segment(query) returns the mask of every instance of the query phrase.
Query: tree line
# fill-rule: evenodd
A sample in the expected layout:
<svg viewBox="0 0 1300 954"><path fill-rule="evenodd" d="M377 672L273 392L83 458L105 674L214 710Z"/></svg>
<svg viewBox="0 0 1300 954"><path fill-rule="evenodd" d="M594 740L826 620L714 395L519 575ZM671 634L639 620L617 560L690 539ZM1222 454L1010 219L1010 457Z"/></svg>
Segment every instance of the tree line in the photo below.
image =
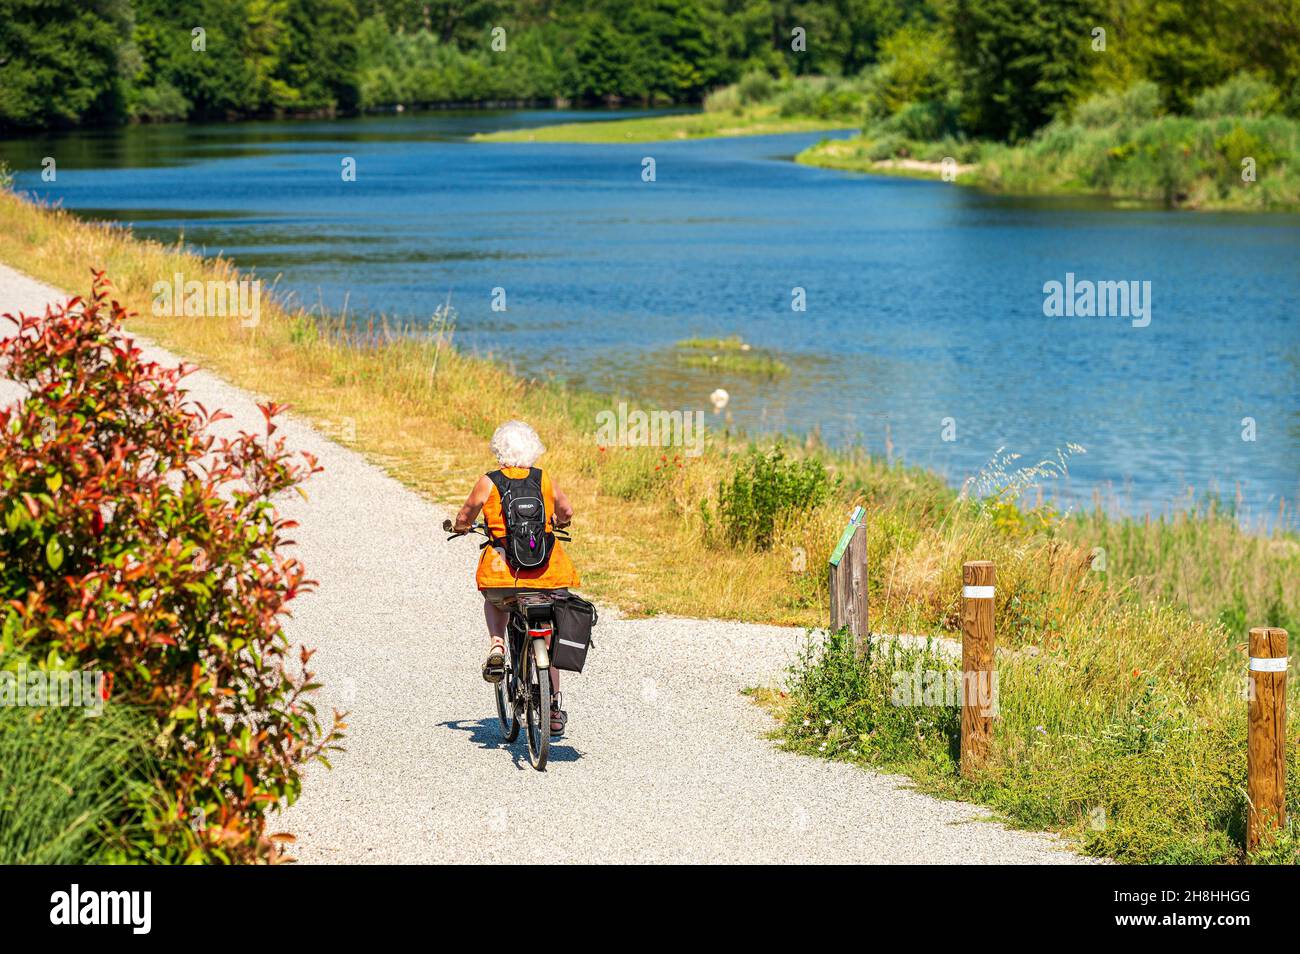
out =
<svg viewBox="0 0 1300 954"><path fill-rule="evenodd" d="M968 134L1016 141L1093 92L1151 81L1170 110L1186 108L1200 91L1248 70L1280 90L1284 111L1295 113L1300 97L1300 0L625 0L0 0L0 125L41 129L86 123L334 114L402 106L520 102L675 104L700 102L708 92L748 75L853 77L888 66L892 83L914 100L951 114L951 124Z"/></svg>

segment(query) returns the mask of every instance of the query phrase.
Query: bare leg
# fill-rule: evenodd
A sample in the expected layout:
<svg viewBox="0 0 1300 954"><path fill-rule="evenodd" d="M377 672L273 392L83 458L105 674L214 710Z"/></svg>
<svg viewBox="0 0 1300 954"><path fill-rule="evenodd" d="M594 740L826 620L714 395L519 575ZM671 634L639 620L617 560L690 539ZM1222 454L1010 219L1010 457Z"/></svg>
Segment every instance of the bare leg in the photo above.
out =
<svg viewBox="0 0 1300 954"><path fill-rule="evenodd" d="M484 612L490 637L490 649L482 671L484 680L490 683L499 683L503 676L503 664L506 652L504 639L507 627L508 613L496 607L484 597Z"/></svg>
<svg viewBox="0 0 1300 954"><path fill-rule="evenodd" d="M504 644L509 615L507 610L495 606L492 602L484 598L484 614L489 634L493 641Z"/></svg>

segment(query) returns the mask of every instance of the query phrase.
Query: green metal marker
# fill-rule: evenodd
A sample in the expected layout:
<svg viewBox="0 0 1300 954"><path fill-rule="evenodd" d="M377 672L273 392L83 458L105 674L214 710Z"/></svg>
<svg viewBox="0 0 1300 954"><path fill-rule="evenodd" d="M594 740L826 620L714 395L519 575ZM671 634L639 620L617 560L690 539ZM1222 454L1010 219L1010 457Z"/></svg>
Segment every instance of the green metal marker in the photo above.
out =
<svg viewBox="0 0 1300 954"><path fill-rule="evenodd" d="M853 512L849 522L837 544L832 554L829 562L832 567L838 566L854 533L864 517L864 510L863 506L857 506Z"/></svg>

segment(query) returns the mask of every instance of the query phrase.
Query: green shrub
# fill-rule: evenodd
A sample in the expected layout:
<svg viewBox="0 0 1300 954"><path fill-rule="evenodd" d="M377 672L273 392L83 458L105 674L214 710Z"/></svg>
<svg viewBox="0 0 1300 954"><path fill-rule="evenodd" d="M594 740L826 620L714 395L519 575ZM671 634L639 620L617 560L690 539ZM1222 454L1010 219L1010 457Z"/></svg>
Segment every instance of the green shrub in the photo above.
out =
<svg viewBox="0 0 1300 954"><path fill-rule="evenodd" d="M778 112L784 117L813 116L822 119L855 119L861 115L864 101L864 93L860 84L834 77L806 76L792 81L786 90L777 97Z"/></svg>
<svg viewBox="0 0 1300 954"><path fill-rule="evenodd" d="M772 97L777 87L777 83L768 72L761 70L747 72L736 85L737 94L741 105L754 105L762 103Z"/></svg>
<svg viewBox="0 0 1300 954"><path fill-rule="evenodd" d="M192 105L178 89L163 79L155 85L136 90L129 106L131 118L150 121L184 120L188 115Z"/></svg>
<svg viewBox="0 0 1300 954"><path fill-rule="evenodd" d="M35 316L19 315L17 334L0 341L0 368L28 389L23 403L0 413L0 650L30 668L102 670L111 681L110 706L136 706L152 718L166 796L162 802L134 801L126 814L143 817L149 833L122 848L128 860L159 862L231 862L275 860L277 850L267 830L267 814L298 797L304 765L334 747L342 721L319 718L311 700L310 652L291 645L280 623L292 599L312 586L300 563L284 551L290 522L281 519L271 498L295 487L316 469L313 459L291 454L276 431L279 407L265 404L266 431L218 441L207 426L225 415L188 404L179 385L185 370L148 363L120 332L126 315L101 272L96 274L91 294Z"/></svg>
<svg viewBox="0 0 1300 954"><path fill-rule="evenodd" d="M1100 128L1131 123L1135 124L1156 118L1160 113L1160 95L1158 85L1149 81L1141 81L1124 90L1096 94L1078 104L1073 112L1073 123L1084 128Z"/></svg>
<svg viewBox="0 0 1300 954"><path fill-rule="evenodd" d="M1292 157L1300 153L1300 123L1280 116L1203 119L1168 115L1130 126L1092 128L1076 123L1053 123L1022 147L990 146L984 151L981 174L984 184L1007 192L1076 191L1160 200L1167 204L1212 207L1221 203L1258 208L1276 208L1300 206L1300 185ZM1259 181L1243 186L1241 160L1248 156L1257 162Z"/></svg>
<svg viewBox="0 0 1300 954"><path fill-rule="evenodd" d="M712 91L706 95L703 104L704 111L712 113L731 112L738 114L742 111L741 101L735 84L731 84Z"/></svg>
<svg viewBox="0 0 1300 954"><path fill-rule="evenodd" d="M1213 118L1226 116L1243 117L1261 117L1277 111L1280 103L1279 93L1270 83L1247 72L1237 74L1221 84L1205 90L1195 98L1192 104L1192 114L1199 118Z"/></svg>
<svg viewBox="0 0 1300 954"><path fill-rule="evenodd" d="M866 147L866 157L871 161L884 161L907 152L907 140L902 136L895 134L885 134L870 140Z"/></svg>
<svg viewBox="0 0 1300 954"><path fill-rule="evenodd" d="M954 751L960 740L960 707L956 705L921 705L909 698L919 681L923 700L927 687L935 695L958 668L953 658L937 651L932 644L911 649L894 643L867 643L860 655L854 639L843 631L829 634L820 645L811 640L789 671L788 690L790 705L781 728L785 744L792 749L831 758L844 758L872 765L898 765L924 761L949 774L955 769Z"/></svg>
<svg viewBox="0 0 1300 954"><path fill-rule="evenodd" d="M910 140L933 141L956 132L958 111L956 105L938 101L908 103L892 116L876 124L871 131L900 136Z"/></svg>
<svg viewBox="0 0 1300 954"><path fill-rule="evenodd" d="M953 92L957 86L947 47L940 32L914 23L903 28L881 42L879 64L862 75L862 83L868 123L892 116L915 104L936 104L950 100L955 106L958 96Z"/></svg>
<svg viewBox="0 0 1300 954"><path fill-rule="evenodd" d="M779 446L766 452L753 448L738 464L731 478L719 487L719 517L729 544L765 549L771 546L778 518L792 512L815 508L828 498L834 484L820 458L790 459Z"/></svg>

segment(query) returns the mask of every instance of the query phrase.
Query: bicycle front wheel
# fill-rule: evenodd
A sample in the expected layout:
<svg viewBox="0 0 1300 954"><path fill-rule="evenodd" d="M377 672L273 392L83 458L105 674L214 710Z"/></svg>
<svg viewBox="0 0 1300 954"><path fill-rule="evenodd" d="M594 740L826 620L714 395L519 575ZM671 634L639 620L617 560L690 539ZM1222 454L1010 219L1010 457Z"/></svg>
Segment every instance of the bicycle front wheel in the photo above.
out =
<svg viewBox="0 0 1300 954"><path fill-rule="evenodd" d="M539 670L536 663L534 647L529 645L526 652L527 658L526 668L528 695L528 704L526 710L528 750L530 762L537 771L544 771L549 753L551 707L550 676L548 670Z"/></svg>

